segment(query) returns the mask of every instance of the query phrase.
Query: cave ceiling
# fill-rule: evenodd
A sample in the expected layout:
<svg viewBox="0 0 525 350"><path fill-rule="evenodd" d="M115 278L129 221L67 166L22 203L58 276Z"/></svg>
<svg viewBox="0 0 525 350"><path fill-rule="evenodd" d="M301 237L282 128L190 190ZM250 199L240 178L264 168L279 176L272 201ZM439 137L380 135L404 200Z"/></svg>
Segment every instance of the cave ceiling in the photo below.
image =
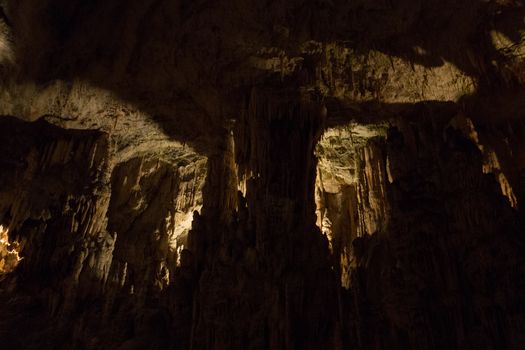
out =
<svg viewBox="0 0 525 350"><path fill-rule="evenodd" d="M217 143L240 113L250 89L255 86L275 87L312 96L326 106L329 126L357 120L366 123L411 111L416 104L472 111L475 118L520 118L525 110L523 94L525 40L523 15L525 10L520 1L355 0L252 1L240 0L206 1L177 1L157 0L137 1L3 0L1 53L2 73L1 113L32 121L42 117L64 127L100 129L111 132L125 153L136 146L166 148L189 144L203 154L213 153Z"/></svg>

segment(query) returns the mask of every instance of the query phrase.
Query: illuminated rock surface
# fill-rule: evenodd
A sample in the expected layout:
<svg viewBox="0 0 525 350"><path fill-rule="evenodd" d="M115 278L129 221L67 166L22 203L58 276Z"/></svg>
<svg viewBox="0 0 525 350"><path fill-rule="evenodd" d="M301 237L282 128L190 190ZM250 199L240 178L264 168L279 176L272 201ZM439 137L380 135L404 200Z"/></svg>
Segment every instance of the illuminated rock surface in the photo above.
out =
<svg viewBox="0 0 525 350"><path fill-rule="evenodd" d="M420 349L522 349L525 342L525 89L525 4L519 0L401 0L292 0L152 1L2 0L0 30L0 349L307 349Z"/></svg>

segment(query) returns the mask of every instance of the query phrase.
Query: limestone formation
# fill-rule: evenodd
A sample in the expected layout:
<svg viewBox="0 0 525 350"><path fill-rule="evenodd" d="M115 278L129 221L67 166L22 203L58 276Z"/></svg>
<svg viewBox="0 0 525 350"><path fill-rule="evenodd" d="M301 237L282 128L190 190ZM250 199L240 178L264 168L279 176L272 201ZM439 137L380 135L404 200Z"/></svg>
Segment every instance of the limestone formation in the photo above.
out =
<svg viewBox="0 0 525 350"><path fill-rule="evenodd" d="M142 0L1 0L0 5L0 349L110 350L203 349L364 350L523 349L525 338L525 5L522 0L268 0Z"/></svg>

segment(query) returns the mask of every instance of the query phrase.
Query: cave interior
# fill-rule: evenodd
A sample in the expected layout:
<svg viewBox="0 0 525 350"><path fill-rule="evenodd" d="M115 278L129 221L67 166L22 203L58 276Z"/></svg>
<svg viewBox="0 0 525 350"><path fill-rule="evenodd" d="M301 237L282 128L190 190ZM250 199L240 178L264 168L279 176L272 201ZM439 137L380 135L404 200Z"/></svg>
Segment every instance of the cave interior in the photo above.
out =
<svg viewBox="0 0 525 350"><path fill-rule="evenodd" d="M525 349L525 1L515 0L0 0L0 348L8 350L177 350L505 350Z"/></svg>

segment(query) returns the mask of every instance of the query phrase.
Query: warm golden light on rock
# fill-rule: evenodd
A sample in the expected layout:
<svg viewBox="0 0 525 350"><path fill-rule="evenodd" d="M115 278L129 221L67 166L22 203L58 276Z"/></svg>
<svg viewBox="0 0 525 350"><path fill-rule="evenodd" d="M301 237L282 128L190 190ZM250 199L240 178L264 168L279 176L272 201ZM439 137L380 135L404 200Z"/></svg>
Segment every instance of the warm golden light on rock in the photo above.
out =
<svg viewBox="0 0 525 350"><path fill-rule="evenodd" d="M488 174L493 174L501 189L502 194L506 197L513 208L518 208L518 201L513 188L502 168L501 162L496 151L493 148L486 145L480 140L479 134L472 120L464 115L460 114L451 120L451 126L460 131L471 141L472 141L483 155L483 173Z"/></svg>
<svg viewBox="0 0 525 350"><path fill-rule="evenodd" d="M8 228L4 228L3 225L0 225L0 275L12 272L16 267L22 258L20 258L19 253L17 249L18 243L9 243L8 234Z"/></svg>

